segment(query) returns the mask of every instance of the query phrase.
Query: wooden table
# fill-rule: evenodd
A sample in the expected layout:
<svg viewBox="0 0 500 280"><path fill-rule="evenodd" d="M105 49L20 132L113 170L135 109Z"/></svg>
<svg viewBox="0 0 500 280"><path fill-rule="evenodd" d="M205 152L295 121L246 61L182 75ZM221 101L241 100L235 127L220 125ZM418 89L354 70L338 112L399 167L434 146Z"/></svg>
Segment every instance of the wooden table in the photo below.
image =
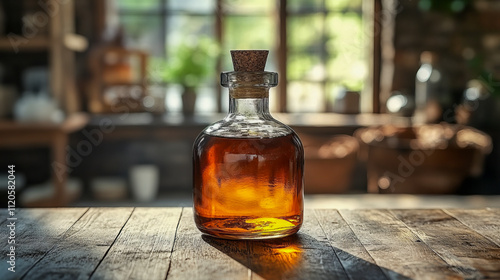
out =
<svg viewBox="0 0 500 280"><path fill-rule="evenodd" d="M130 279L387 279L500 279L500 208L471 210L455 209L399 210L306 210L305 222L298 234L287 238L267 241L230 241L203 236L194 226L192 208L57 208L53 209L23 209L15 212L15 272L8 271L9 264L5 261L10 245L6 242L9 232L6 208L1 213L2 260L0 264L0 279Z"/></svg>

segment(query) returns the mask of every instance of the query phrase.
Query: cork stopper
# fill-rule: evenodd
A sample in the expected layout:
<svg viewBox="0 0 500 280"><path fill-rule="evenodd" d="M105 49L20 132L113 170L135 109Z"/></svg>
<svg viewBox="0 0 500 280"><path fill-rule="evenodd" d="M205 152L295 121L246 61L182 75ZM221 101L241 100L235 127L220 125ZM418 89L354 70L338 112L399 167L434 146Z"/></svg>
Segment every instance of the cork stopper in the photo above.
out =
<svg viewBox="0 0 500 280"><path fill-rule="evenodd" d="M234 71L239 72L257 72L264 71L269 50L230 50L231 55L234 69Z"/></svg>
<svg viewBox="0 0 500 280"><path fill-rule="evenodd" d="M221 75L221 85L230 88L230 93L231 97L240 99L245 98L267 98L269 95L269 87L276 86L278 82L277 73L269 72L264 71L269 50L233 50L230 51L233 63L234 72L223 72Z"/></svg>

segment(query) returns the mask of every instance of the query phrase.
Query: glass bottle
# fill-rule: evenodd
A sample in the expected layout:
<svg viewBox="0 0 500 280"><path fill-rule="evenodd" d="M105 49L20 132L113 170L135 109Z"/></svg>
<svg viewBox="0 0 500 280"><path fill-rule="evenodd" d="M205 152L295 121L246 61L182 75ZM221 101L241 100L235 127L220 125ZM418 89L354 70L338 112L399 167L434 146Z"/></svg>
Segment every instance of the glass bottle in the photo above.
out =
<svg viewBox="0 0 500 280"><path fill-rule="evenodd" d="M231 51L235 71L221 73L221 85L229 88L230 100L229 113L224 119L209 126L199 134L193 146L194 206L195 223L200 231L206 234L222 238L235 239L259 239L283 237L296 233L302 224L303 214L303 175L304 153L301 141L292 129L274 119L269 112L269 88L278 85L277 73L263 71L268 51Z"/></svg>
<svg viewBox="0 0 500 280"><path fill-rule="evenodd" d="M415 102L416 104L415 115L419 121L426 123L436 123L442 121L444 117L443 115L444 111L452 106L453 101L450 92L449 80L445 72L439 64L439 58L436 53L426 51L421 54L421 65L416 75L415 94Z"/></svg>

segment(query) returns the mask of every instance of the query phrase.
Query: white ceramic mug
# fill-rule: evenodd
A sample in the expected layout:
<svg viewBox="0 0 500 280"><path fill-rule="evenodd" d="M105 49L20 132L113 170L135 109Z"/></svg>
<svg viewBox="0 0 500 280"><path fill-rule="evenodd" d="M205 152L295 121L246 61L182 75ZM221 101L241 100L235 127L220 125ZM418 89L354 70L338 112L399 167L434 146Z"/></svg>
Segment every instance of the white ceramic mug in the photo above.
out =
<svg viewBox="0 0 500 280"><path fill-rule="evenodd" d="M155 165L134 165L129 170L129 177L131 185L132 194L135 200L143 202L148 202L154 200L156 196L158 191L159 177L159 168Z"/></svg>

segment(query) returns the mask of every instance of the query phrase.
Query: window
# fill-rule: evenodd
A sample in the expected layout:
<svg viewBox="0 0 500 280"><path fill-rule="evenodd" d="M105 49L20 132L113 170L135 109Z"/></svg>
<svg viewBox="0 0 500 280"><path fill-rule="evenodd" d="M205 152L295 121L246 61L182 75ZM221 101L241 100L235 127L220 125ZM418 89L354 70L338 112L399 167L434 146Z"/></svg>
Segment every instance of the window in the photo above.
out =
<svg viewBox="0 0 500 280"><path fill-rule="evenodd" d="M152 56L165 58L168 62L168 51L187 38L192 37L209 36L219 43L221 51L220 59L211 78L199 90L198 112L214 112L227 110L227 94L219 88L217 78L221 70L232 70L229 53L230 49L271 49L267 69L280 72L281 78L286 77L286 81L280 80L281 89L272 89L271 94L271 110L286 112L322 112L329 111L336 94L344 88L361 92L364 87L368 65L366 55L365 41L371 37L365 35L361 0L298 0L280 1L258 0L254 1L234 0L185 0L181 1L167 0L118 0L119 18L126 35L126 43L128 47L147 49ZM175 85L158 85L157 90L166 92L169 111L180 111L180 89ZM285 54L279 54L280 49ZM279 35L285 30L285 34Z"/></svg>

